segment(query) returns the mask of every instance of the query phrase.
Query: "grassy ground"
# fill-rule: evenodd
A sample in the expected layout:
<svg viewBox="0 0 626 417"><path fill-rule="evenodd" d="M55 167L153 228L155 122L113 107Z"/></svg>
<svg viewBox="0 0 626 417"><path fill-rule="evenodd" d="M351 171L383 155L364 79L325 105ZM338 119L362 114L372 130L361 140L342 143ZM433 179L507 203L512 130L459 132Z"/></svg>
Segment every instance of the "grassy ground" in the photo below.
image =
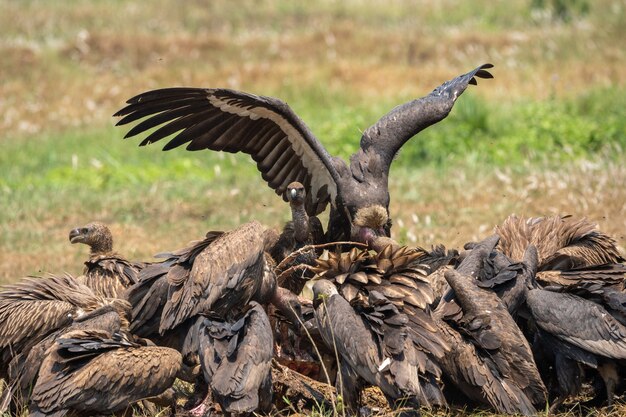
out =
<svg viewBox="0 0 626 417"><path fill-rule="evenodd" d="M585 14L574 9L568 23L554 18L550 6L534 10L528 2L408 2L326 1L308 4L275 1L251 2L134 2L12 2L0 0L0 52L4 59L0 71L0 139L4 151L0 155L0 282L8 282L30 273L79 271L87 250L69 247L67 230L96 218L113 224L118 249L129 257L147 259L154 253L179 246L211 229L230 228L253 217L279 228L289 211L263 184L247 157L208 153L160 152L157 146L141 149L120 139L125 130L112 128L111 114L131 96L146 89L174 85L225 86L280 97L288 101L332 152L345 157L356 149L359 133L390 108L408 99L425 94L441 82L484 62L495 62L495 79L482 82L464 94L449 119L417 136L405 147L394 165L391 182L395 232L403 241L427 246L441 242L453 247L484 234L511 213L538 215L558 212L591 217L624 246L626 181L623 163L626 143L626 53L619 45L625 34L623 1L596 1Z"/></svg>
<svg viewBox="0 0 626 417"><path fill-rule="evenodd" d="M288 207L265 186L247 157L180 150L162 153L157 145L138 150L136 140L122 141L125 129L114 128L111 116L130 97L146 89L179 85L235 88L285 99L332 152L346 158L356 149L361 132L394 105L429 92L438 84L487 61L495 64L494 78L466 91L447 120L415 137L400 154L390 174L395 235L403 242L425 246L440 243L455 247L485 235L509 214L538 215L558 213L589 217L626 247L626 50L622 47L626 32L626 3L617 0L575 1L566 15L558 15L549 0L541 8L531 7L531 0L495 1L349 1L290 2L277 0L216 2L158 0L154 1L62 2L0 0L0 145L0 283L10 282L28 274L68 271L78 273L88 248L71 247L67 239L69 229L98 218L112 225L118 250L130 258L149 259L153 253L174 249L212 229L230 228L253 218L278 228L289 217Z"/></svg>

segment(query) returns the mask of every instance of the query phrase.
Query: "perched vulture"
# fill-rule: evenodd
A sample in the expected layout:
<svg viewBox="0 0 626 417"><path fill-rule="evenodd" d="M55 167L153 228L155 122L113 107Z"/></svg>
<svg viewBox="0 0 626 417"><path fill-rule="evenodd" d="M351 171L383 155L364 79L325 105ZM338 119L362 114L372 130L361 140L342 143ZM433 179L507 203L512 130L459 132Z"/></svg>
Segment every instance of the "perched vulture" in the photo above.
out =
<svg viewBox="0 0 626 417"><path fill-rule="evenodd" d="M105 224L98 222L92 222L82 227L71 230L68 238L72 244L83 243L90 247L90 257L85 263L83 274L85 278L85 284L94 290L98 294L110 298L122 297L125 289L137 282L139 272L145 264L130 261L113 251L113 240L111 232Z"/></svg>
<svg viewBox="0 0 626 417"><path fill-rule="evenodd" d="M306 276L306 269L298 269L297 265L314 265L319 253L313 248L307 250L306 246L324 243L324 234L322 225L317 217L308 215L304 207L306 192L304 186L298 182L293 182L287 186L286 194L291 207L292 220L286 224L276 244L272 247L270 252L272 256L282 267L277 273L281 273L290 268L294 268L292 273L280 274L277 284L281 287L286 288L296 294L300 294L310 276Z"/></svg>
<svg viewBox="0 0 626 417"><path fill-rule="evenodd" d="M481 288L479 279L488 258L499 241L498 235L494 235L475 245L455 270L446 270L444 276L451 288L449 292L445 294L436 310L436 316L446 321L449 326L460 333L464 343L452 342L459 337L448 331L445 335L452 336L450 343L453 353L440 363L446 374L464 394L475 400L487 402L499 412L514 413L532 415L536 414L535 405L544 405L546 398L546 389L541 379L529 345L524 335L511 316L504 302L490 288ZM474 345L474 352L466 342L465 338ZM523 297L523 291L519 296Z"/></svg>
<svg viewBox="0 0 626 417"><path fill-rule="evenodd" d="M248 305L230 312L226 318L205 318L199 328L199 353L205 376L214 397L226 415L248 414L257 411L264 413L270 412L272 401L271 362L273 354L273 344L272 329L267 315L261 305L253 301Z"/></svg>
<svg viewBox="0 0 626 417"><path fill-rule="evenodd" d="M94 291L69 275L57 276L52 275L44 278L29 277L16 284L6 286L0 293L0 377L6 377L9 361L26 347L37 343L50 334L70 324L76 319L107 304L116 305L128 304L121 299L106 299L95 294Z"/></svg>
<svg viewBox="0 0 626 417"><path fill-rule="evenodd" d="M325 343L329 349L336 350L340 360L340 376L337 382L338 388L351 411L357 411L361 385L358 380L363 379L367 384L378 386L385 395L393 409L403 405L418 407L420 398L424 397L419 382L417 357L415 348L408 334L408 317L402 313L380 293L372 291L365 303L357 302L350 303L339 293L334 283L321 278L313 286L315 314L319 330Z"/></svg>
<svg viewBox="0 0 626 417"><path fill-rule="evenodd" d="M163 148L167 150L186 144L187 151L205 149L235 153L240 152L247 153L254 159L263 178L278 195L284 195L288 185L296 180L302 183L307 191L305 204L306 212L312 216L323 212L330 201L331 207L327 236L327 241L357 240L363 227L372 228L372 233L390 235L388 179L390 165L401 147L418 132L444 119L450 112L456 100L470 84L477 84L476 78L493 78L487 70L492 64L485 64L439 86L428 95L396 107L363 132L359 150L351 156L349 167L343 160L331 156L309 129L284 101L228 89L170 88L146 92L129 99L126 107L118 111L114 116L125 116L116 124L123 125L143 119L127 133L125 137L131 137L156 127L140 144L145 145L175 135ZM365 209L383 214L374 216L379 222L371 223L372 215L360 212Z"/></svg>
<svg viewBox="0 0 626 417"><path fill-rule="evenodd" d="M132 403L142 399L158 396L171 387L180 368L181 356L176 350L164 347L142 346L132 342L121 334L98 330L73 330L60 336L48 351L39 371L39 376L32 393L31 416L62 416L72 411L85 415L92 414L110 414L123 411Z"/></svg>
<svg viewBox="0 0 626 417"><path fill-rule="evenodd" d="M569 397L577 395L580 391L584 377L583 365L597 370L605 384L609 405L611 405L616 384L621 380L616 361L626 359L626 327L617 320L600 305L572 294L554 292L541 289L533 279L530 283L533 288L527 292L526 303L537 329L534 346L540 358L549 361L556 375L556 383L554 387L556 396L551 405L550 412L554 411ZM534 247L530 246L529 251L535 251Z"/></svg>

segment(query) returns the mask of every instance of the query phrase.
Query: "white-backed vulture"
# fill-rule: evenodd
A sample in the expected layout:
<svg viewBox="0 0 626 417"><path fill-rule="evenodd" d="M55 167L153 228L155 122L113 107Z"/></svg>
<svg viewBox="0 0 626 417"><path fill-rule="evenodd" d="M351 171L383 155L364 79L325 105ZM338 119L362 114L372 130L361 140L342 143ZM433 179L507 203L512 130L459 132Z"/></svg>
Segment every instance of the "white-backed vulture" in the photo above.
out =
<svg viewBox="0 0 626 417"><path fill-rule="evenodd" d="M127 133L125 137L131 137L156 127L140 144L145 145L175 135L162 149L167 150L186 144L188 150L209 150L248 154L254 159L263 178L278 195L284 195L287 185L295 181L303 183L307 192L305 207L309 216L322 213L330 201L331 207L327 236L327 241L355 240L359 238L361 226L354 224L361 209L380 208L385 215L383 228L372 232L390 235L388 179L389 170L394 157L407 141L422 130L444 119L450 112L455 102L469 84L477 84L477 78L493 78L487 70L492 64L484 64L477 68L442 84L426 96L396 107L363 132L359 150L351 156L349 166L340 158L332 157L304 123L282 100L227 89L169 88L145 92L127 100L128 105L113 116L125 116L116 124L123 125L143 119Z"/></svg>
<svg viewBox="0 0 626 417"><path fill-rule="evenodd" d="M61 416L71 411L83 414L109 414L125 410L131 404L139 400L159 395L172 386L180 367L181 357L179 352L165 347L141 346L130 341L121 334L97 330L73 330L60 336L48 351L39 371L39 376L33 390L30 416Z"/></svg>
<svg viewBox="0 0 626 417"><path fill-rule="evenodd" d="M455 270L450 269L445 271L444 275L451 289L442 299L435 313L463 337L448 331L443 333L451 338L450 343L453 352L440 363L445 373L465 395L474 400L488 403L499 412L533 415L537 413L535 406L545 403L547 393L534 360L531 349L524 335L511 316L506 306L496 293L489 289L480 287L478 278L483 272L484 265L498 242L498 236L494 235L475 245Z"/></svg>
<svg viewBox="0 0 626 417"><path fill-rule="evenodd" d="M82 227L71 229L69 239L72 244L83 243L90 247L90 257L85 263L83 274L85 279L85 284L94 290L98 294L110 298L122 297L126 289L137 282L139 271L144 267L143 263L130 261L113 251L113 238L109 229L105 224L98 222L92 222Z"/></svg>
<svg viewBox="0 0 626 417"><path fill-rule="evenodd" d="M24 402L28 399L39 374L39 369L49 349L61 334L74 330L99 330L111 333L119 332L127 329L131 306L125 301L117 299L115 304L108 304L86 313L73 318L71 323L55 330L41 340L31 339L17 355L9 363L9 384L2 393L2 398L0 402L0 413L6 412L9 408L13 412L17 412L23 408Z"/></svg>
<svg viewBox="0 0 626 417"><path fill-rule="evenodd" d="M12 357L20 353L26 346L35 344L51 333L70 324L75 319L106 304L124 304L124 300L112 299L106 299L95 294L93 290L69 275L55 276L51 275L43 278L29 277L15 284L6 286L0 293L0 377L6 377L7 366Z"/></svg>
<svg viewBox="0 0 626 417"><path fill-rule="evenodd" d="M577 219L570 216L560 216L556 215L547 217L527 218L511 215L501 225L496 227L495 232L501 237L500 247L504 254L517 261L521 260L528 245L535 245L538 255L538 271L560 270L564 271L577 268L622 263L624 259L617 248L615 240L609 236L597 230L597 225L584 218Z"/></svg>
<svg viewBox="0 0 626 417"><path fill-rule="evenodd" d="M528 282L531 287L526 296L526 303L537 329L535 336L534 348L540 358L546 360L556 375L556 382L552 388L557 392L549 411L555 411L566 399L579 393L584 379L583 365L597 370L605 384L608 401L611 406L614 389L620 379L617 360L626 360L626 327L617 320L601 305L575 295L544 290L533 279ZM536 249L531 245L527 251L536 256Z"/></svg>
<svg viewBox="0 0 626 417"><path fill-rule="evenodd" d="M321 278L313 286L315 313L318 328L327 347L336 351L339 356L341 373L336 384L351 412L357 411L361 385L359 379L380 388L394 409L404 404L415 408L420 406L419 400L425 397L419 382L418 361L415 347L408 334L408 317L398 311L396 307L380 293L372 290L366 302L361 303L359 299L350 304L339 292L333 282Z"/></svg>
<svg viewBox="0 0 626 417"><path fill-rule="evenodd" d="M408 318L407 328L409 338L413 343L418 363L420 390L420 403L425 407L442 406L446 404L440 385L441 370L437 364L438 360L443 357L450 348L439 332L431 314L430 305L434 298L425 270L415 261L423 252L405 247L399 247L394 251L390 244L380 252L373 254L369 251L355 248L347 252L329 253L327 259L320 257L314 270L319 277L333 281L337 286L338 291L349 303L367 300L373 291L381 294Z"/></svg>
<svg viewBox="0 0 626 417"><path fill-rule="evenodd" d="M272 403L271 362L273 354L273 342L272 331L268 317L261 305L253 301L246 306L238 308L228 314L226 318L208 317L203 320L199 329L199 353L205 377L213 394L213 398L218 402L226 415L248 414L257 411L263 413L269 412Z"/></svg>

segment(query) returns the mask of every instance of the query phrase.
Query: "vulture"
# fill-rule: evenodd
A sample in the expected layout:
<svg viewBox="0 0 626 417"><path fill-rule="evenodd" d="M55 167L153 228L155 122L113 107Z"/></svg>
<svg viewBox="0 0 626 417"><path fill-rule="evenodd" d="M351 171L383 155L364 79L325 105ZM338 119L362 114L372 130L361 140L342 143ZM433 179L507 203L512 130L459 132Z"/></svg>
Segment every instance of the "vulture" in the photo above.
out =
<svg viewBox="0 0 626 417"><path fill-rule="evenodd" d="M280 273L277 284L281 287L286 288L295 294L300 294L309 278L305 278L306 269L299 269L297 265L314 265L319 253L313 248L306 249L310 245L320 244L324 243L324 232L320 220L315 216L308 216L304 207L306 192L304 186L298 182L293 182L287 186L286 194L291 208L292 220L286 224L276 244L271 248L270 252L273 258L280 263L281 268L276 273ZM291 267L295 267L292 273L281 274Z"/></svg>
<svg viewBox="0 0 626 417"><path fill-rule="evenodd" d="M551 364L556 382L553 387L556 392L550 408L551 412L555 411L566 399L579 393L584 379L584 368L592 368L597 370L605 385L609 406L612 404L613 395L616 385L620 380L618 362L626 360L626 327L617 320L601 305L573 294L550 291L540 288L532 278L529 282L530 289L526 296L526 304L536 328L534 347L538 356ZM532 245L527 249L531 256L537 257L537 250Z"/></svg>
<svg viewBox="0 0 626 417"><path fill-rule="evenodd" d="M105 224L98 222L92 222L82 227L71 229L69 239L72 244L83 243L90 247L90 257L85 263L85 267L83 273L86 285L90 287L98 294L108 298L115 298L122 297L126 289L137 282L139 272L145 264L130 261L113 251L113 240L111 232Z"/></svg>
<svg viewBox="0 0 626 417"><path fill-rule="evenodd" d="M203 239L190 242L186 247L170 253L157 254L156 258L166 258L163 262L150 264L140 271L138 282L128 289L127 297L133 308L130 329L133 334L152 339L158 339L164 307L168 298L170 287L170 282L176 282L188 279L196 258L214 241L224 233L210 230ZM182 339L175 336L173 342L177 342Z"/></svg>
<svg viewBox="0 0 626 417"><path fill-rule="evenodd" d="M499 237L494 235L473 247L456 269L447 269L443 275L451 288L443 297L435 313L436 317L445 320L444 335L448 336L452 352L440 362L445 373L465 395L471 399L487 402L499 412L536 415L536 405L541 405L545 403L547 393L533 357L532 351L524 335L511 316L506 305L495 292L488 288L481 288L479 277L488 258L498 243ZM524 292L519 295L523 301Z"/></svg>
<svg viewBox="0 0 626 417"><path fill-rule="evenodd" d="M617 249L615 239L597 230L597 226L584 218L578 219L568 216L560 216L556 215L548 217L526 218L511 215L501 225L496 227L495 232L501 237L500 246L503 253L514 260L521 260L528 245L535 245L538 255L538 274L537 279L541 281L541 272L554 270L564 271L581 268L611 264L618 264L625 261Z"/></svg>
<svg viewBox="0 0 626 417"><path fill-rule="evenodd" d="M358 408L358 400L361 386L360 379L368 384L378 386L394 409L404 405L419 407L418 399L422 397L418 373L418 361L415 348L408 334L408 317L398 311L396 307L379 292L371 291L366 303L355 302L350 303L339 293L334 283L321 278L313 286L315 314L318 328L327 347L336 351L340 362L340 373L337 384L346 404L354 413Z"/></svg>
<svg viewBox="0 0 626 417"><path fill-rule="evenodd" d="M219 235L194 257L190 270L178 267L167 273L168 294L163 307L159 328L161 335L197 315L212 313L222 316L235 307L243 305L254 299L262 303L269 302L275 293L276 284L273 270L274 262L266 251L275 241L274 231L266 229L258 222L252 221L233 230Z"/></svg>
<svg viewBox="0 0 626 417"><path fill-rule="evenodd" d="M40 369L37 381L33 389L30 415L34 417L45 416L62 416L73 411L82 415L109 414L124 411L131 404L142 399L158 396L171 387L180 368L181 356L176 350L164 347L142 346L130 340L122 334L98 330L73 330L62 334L48 350Z"/></svg>
<svg viewBox="0 0 626 417"><path fill-rule="evenodd" d="M33 339L9 362L9 377L10 385L3 391L0 403L0 413L6 412L10 408L15 413L23 408L23 400L28 399L32 388L37 379L40 366L46 356L48 350L63 333L75 330L103 330L111 333L118 332L128 327L128 319L130 315L130 304L122 300L116 300L115 305L107 304L87 313L73 317L71 323L50 333L43 340Z"/></svg>
<svg viewBox="0 0 626 417"><path fill-rule="evenodd" d="M69 275L56 276L52 275L43 278L29 277L15 284L6 286L0 293L0 377L7 377L8 364L14 356L20 353L25 348L39 342L51 333L68 325L74 320L100 307L109 304L122 307L128 303L120 299L106 299L94 293L92 289L84 285L77 279Z"/></svg>
<svg viewBox="0 0 626 417"><path fill-rule="evenodd" d="M248 414L258 411L265 414L270 411L272 403L271 363L273 355L273 344L272 329L267 315L262 306L252 300L248 305L229 312L225 318L208 316L202 320L199 332L199 354L205 377L213 394L213 398L218 402L226 415Z"/></svg>
<svg viewBox="0 0 626 417"><path fill-rule="evenodd" d="M304 206L306 195L306 191L304 185L298 182L293 182L288 185L285 193L290 205L292 220L286 224L277 242L272 249L271 253L276 262L280 262L294 251L305 246L324 243L324 233L322 225L319 219L315 216L309 216L306 211Z"/></svg>
<svg viewBox="0 0 626 417"><path fill-rule="evenodd" d="M165 261L149 265L141 271L138 283L129 289L128 298L133 307L130 329L134 334L149 338L159 345L175 348L183 354L184 366L196 366L198 349L197 326L202 316L225 317L232 310L255 300L263 304L270 302L294 323L298 323L299 303L296 296L283 289L277 289L273 270L274 262L265 250L276 243L275 231L265 228L257 222L249 222L229 232L209 232L204 239L192 242L185 248L169 253L159 254ZM195 382L193 373L185 378L188 382Z"/></svg>
<svg viewBox="0 0 626 417"><path fill-rule="evenodd" d="M437 87L428 95L395 107L362 133L359 150L351 156L349 165L339 158L331 156L305 124L286 103L278 99L221 88L168 88L145 92L128 100L126 106L113 115L121 118L116 125L124 125L140 120L124 137L131 137L155 128L141 143L142 146L173 136L162 149L167 150L186 144L186 150L208 150L250 154L263 178L278 195L284 195L288 185L295 181L302 183L306 190L305 210L311 216L322 213L330 202L331 207L326 237L326 241L358 240L363 228L368 228L370 233L389 236L390 232L388 178L391 163L404 144L422 130L442 120L448 115L457 99L471 83L477 85L477 78L494 78L487 70L494 65L484 64Z"/></svg>
<svg viewBox="0 0 626 417"><path fill-rule="evenodd" d="M423 253L404 246L394 249L393 245L388 245L381 252L373 253L367 250L354 248L349 251L330 253L317 259L317 265L313 269L318 278L323 278L332 282L337 286L338 293L350 303L362 303L369 299L372 292L379 294L391 303L399 312L407 317L408 321L405 326L409 340L413 342L418 365L420 390L418 392L420 404L426 407L445 406L446 402L440 387L441 370L437 363L449 351L450 347L440 334L431 312L430 308L434 295L424 269L415 261Z"/></svg>

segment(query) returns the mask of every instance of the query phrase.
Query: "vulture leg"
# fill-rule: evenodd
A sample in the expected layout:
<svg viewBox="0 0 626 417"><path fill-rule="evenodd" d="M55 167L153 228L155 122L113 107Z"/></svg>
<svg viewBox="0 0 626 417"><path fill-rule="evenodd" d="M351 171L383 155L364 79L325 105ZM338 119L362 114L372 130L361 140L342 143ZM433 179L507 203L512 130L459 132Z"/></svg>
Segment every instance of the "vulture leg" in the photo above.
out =
<svg viewBox="0 0 626 417"><path fill-rule="evenodd" d="M190 416L197 417L202 417L211 415L215 410L216 405L212 397L212 393L210 389L209 390L207 384L207 391L206 395L202 401L188 412Z"/></svg>
<svg viewBox="0 0 626 417"><path fill-rule="evenodd" d="M262 383L259 389L259 412L265 415L265 414L269 415L272 410L273 404L273 385L272 381L271 372L270 372Z"/></svg>
<svg viewBox="0 0 626 417"><path fill-rule="evenodd" d="M359 377L345 362L340 360L339 369L337 376L335 385L337 390L338 395L340 395L345 408L348 412L349 415L358 415L361 405L361 394L363 386L362 380Z"/></svg>
<svg viewBox="0 0 626 417"><path fill-rule="evenodd" d="M580 364L577 362L568 358L560 353L556 353L555 364L557 380L557 388L558 392L557 396L553 401L549 409L549 414L552 415L557 411L566 399L580 392L583 376L583 370Z"/></svg>
<svg viewBox="0 0 626 417"><path fill-rule="evenodd" d="M159 406L169 408L172 416L176 416L176 396L175 392L172 387L167 389L167 390L155 397L148 398L147 401L150 403L145 405L153 408L155 404ZM156 409L155 412L150 411L150 415L156 415Z"/></svg>
<svg viewBox="0 0 626 417"><path fill-rule="evenodd" d="M613 404L614 391L616 386L619 381L619 377L617 368L614 362L610 361L609 362L605 362L598 365L598 371L600 375L604 382L606 388L607 404L608 408L611 409Z"/></svg>

